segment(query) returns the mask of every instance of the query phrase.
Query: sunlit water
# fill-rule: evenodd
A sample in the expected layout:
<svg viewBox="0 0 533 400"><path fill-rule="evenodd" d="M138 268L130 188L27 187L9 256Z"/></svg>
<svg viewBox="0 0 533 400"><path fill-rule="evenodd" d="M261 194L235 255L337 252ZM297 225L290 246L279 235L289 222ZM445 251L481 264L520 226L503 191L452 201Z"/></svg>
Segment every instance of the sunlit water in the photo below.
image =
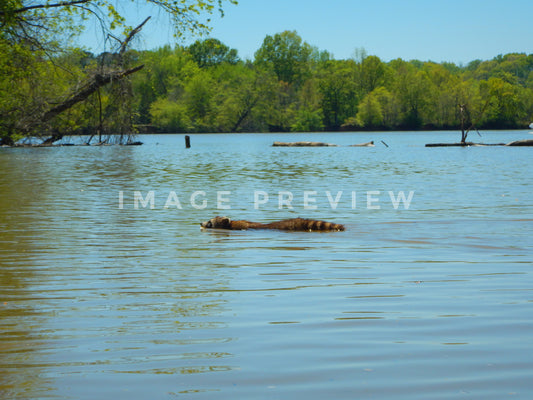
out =
<svg viewBox="0 0 533 400"><path fill-rule="evenodd" d="M531 399L533 395L533 198L533 149L503 147L425 148L424 143L460 140L456 133L191 135L192 148L185 149L183 135L143 136L144 146L74 147L0 149L0 393L1 399L425 399ZM273 231L200 231L199 223L216 215L263 222L299 216L344 223L347 231L330 233L293 233ZM324 148L272 148L274 141L316 140L342 145ZM530 138L527 131L485 133L483 138L471 139L491 143ZM371 140L377 145L371 148L346 147Z"/></svg>

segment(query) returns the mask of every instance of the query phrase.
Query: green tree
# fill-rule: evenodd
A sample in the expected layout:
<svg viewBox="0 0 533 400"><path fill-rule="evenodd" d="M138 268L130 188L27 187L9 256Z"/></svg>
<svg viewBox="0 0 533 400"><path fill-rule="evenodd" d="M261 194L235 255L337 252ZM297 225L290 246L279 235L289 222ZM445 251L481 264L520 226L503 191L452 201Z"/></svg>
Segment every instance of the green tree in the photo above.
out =
<svg viewBox="0 0 533 400"><path fill-rule="evenodd" d="M393 84L395 94L398 98L401 107L402 121L401 127L405 129L419 129L429 121L425 117L430 114L426 112L429 102L430 86L427 74L411 63L398 59L390 63L395 72L395 80Z"/></svg>
<svg viewBox="0 0 533 400"><path fill-rule="evenodd" d="M366 130L387 129L393 129L397 127L400 122L398 118L399 108L398 103L393 94L388 91L385 87L379 87L367 94L358 105L358 111L356 116L346 119L343 125L343 129L362 129Z"/></svg>
<svg viewBox="0 0 533 400"><path fill-rule="evenodd" d="M176 101L183 94L184 88L184 83L188 81L191 77L198 73L199 68L193 60L191 55L181 47L177 45L173 50L169 45L152 51L141 52L140 61L145 67L133 76L133 84L135 96L135 109L138 116L137 122L141 124L149 124L152 118L151 106L154 102L163 98L167 98L172 101Z"/></svg>
<svg viewBox="0 0 533 400"><path fill-rule="evenodd" d="M383 115L380 103L376 97L370 93L360 102L358 108L359 110L356 117L356 123L360 126L369 129L377 129L383 126Z"/></svg>
<svg viewBox="0 0 533 400"><path fill-rule="evenodd" d="M302 38L294 31L285 31L271 36L267 35L258 51L255 54L255 64L262 67L272 68L279 80L291 84L295 83L300 84L309 76L310 70L310 63L314 50L308 43L302 42Z"/></svg>
<svg viewBox="0 0 533 400"><path fill-rule="evenodd" d="M319 74L319 88L321 95L321 106L324 116L324 125L327 130L338 130L347 118L354 115L358 101L357 89L355 79L355 64L353 60L347 61L330 61L325 63L321 68Z"/></svg>
<svg viewBox="0 0 533 400"><path fill-rule="evenodd" d="M211 130L214 109L213 98L215 93L215 89L213 80L209 73L204 71L198 71L200 72L193 77L185 84L183 100L186 106L191 119L196 127L195 131L204 132Z"/></svg>
<svg viewBox="0 0 533 400"><path fill-rule="evenodd" d="M483 89L487 92L491 99L488 106L484 120L484 124L491 128L511 128L515 126L522 116L524 118L524 105L521 101L520 90L517 86L509 83L500 78L490 78L484 85Z"/></svg>
<svg viewBox="0 0 533 400"><path fill-rule="evenodd" d="M192 55L193 60L202 68L217 65L224 63L235 64L239 62L238 53L236 49L231 49L227 46L217 39L211 38L197 41L187 48L188 52Z"/></svg>
<svg viewBox="0 0 533 400"><path fill-rule="evenodd" d="M423 65L422 69L427 77L428 94L427 95L427 108L426 125L436 128L448 128L457 127L460 123L457 112L459 104L466 104L466 100L458 92L458 87L461 81L459 77L455 75L445 65L428 62Z"/></svg>
<svg viewBox="0 0 533 400"><path fill-rule="evenodd" d="M324 120L323 111L321 105L322 100L319 89L319 82L317 78L312 78L307 80L298 92L296 101L292 104L291 109L292 116L291 119L291 130L300 132L311 131L320 131L324 129Z"/></svg>
<svg viewBox="0 0 533 400"><path fill-rule="evenodd" d="M182 103L170 100L166 98L162 98L153 102L150 107L150 113L154 126L165 132L190 132L194 130L194 126L190 118L186 105Z"/></svg>
<svg viewBox="0 0 533 400"><path fill-rule="evenodd" d="M349 119L345 124L349 126L355 126L367 129L393 129L399 124L398 115L398 105L396 100L392 94L384 87L379 87L367 94L359 104L358 108L358 112L355 119Z"/></svg>
<svg viewBox="0 0 533 400"><path fill-rule="evenodd" d="M378 87L384 85L386 70L385 66L378 57L374 56L366 56L362 61L359 66L359 73L358 79L360 87L362 92L366 94L371 92Z"/></svg>
<svg viewBox="0 0 533 400"><path fill-rule="evenodd" d="M235 65L222 64L213 71L217 82L217 88L215 96L215 130L222 132L250 131L255 132L267 130L263 112L268 104L275 85L271 75L262 71L258 71L250 66L240 63Z"/></svg>

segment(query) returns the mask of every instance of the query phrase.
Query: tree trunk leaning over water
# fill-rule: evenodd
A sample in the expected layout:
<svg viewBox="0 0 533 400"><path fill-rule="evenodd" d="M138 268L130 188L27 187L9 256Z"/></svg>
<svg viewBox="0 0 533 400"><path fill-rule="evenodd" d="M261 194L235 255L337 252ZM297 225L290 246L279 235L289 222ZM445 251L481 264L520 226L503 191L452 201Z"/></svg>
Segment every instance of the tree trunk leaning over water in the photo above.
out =
<svg viewBox="0 0 533 400"><path fill-rule="evenodd" d="M144 24L152 17L147 17L143 22L130 32L126 38L122 41L118 50L111 56L116 56L119 61L116 69L111 69L102 65L100 69L77 91L64 101L48 110L41 116L39 121L36 121L37 124L42 124L47 122L61 113L69 109L76 104L86 99L100 88L112 82L117 82L142 69L145 65L141 65L128 69L124 69L123 64L123 55L134 35L141 31ZM43 141L42 145L50 145L57 141L62 139L63 134L57 133Z"/></svg>

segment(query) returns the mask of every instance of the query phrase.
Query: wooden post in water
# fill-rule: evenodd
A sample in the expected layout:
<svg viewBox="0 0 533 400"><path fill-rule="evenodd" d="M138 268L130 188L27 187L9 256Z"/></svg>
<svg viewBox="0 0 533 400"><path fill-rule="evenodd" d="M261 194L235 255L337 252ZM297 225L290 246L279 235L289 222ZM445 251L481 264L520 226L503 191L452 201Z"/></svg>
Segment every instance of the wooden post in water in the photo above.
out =
<svg viewBox="0 0 533 400"><path fill-rule="evenodd" d="M190 144L190 138L187 134L185 137L185 144L186 148L190 148L191 147Z"/></svg>
<svg viewBox="0 0 533 400"><path fill-rule="evenodd" d="M461 129L462 133L461 140L461 144L465 145L466 143L466 139L468 134L468 130L466 133L464 128L465 116L465 105L461 104L460 106L459 104L461 116Z"/></svg>

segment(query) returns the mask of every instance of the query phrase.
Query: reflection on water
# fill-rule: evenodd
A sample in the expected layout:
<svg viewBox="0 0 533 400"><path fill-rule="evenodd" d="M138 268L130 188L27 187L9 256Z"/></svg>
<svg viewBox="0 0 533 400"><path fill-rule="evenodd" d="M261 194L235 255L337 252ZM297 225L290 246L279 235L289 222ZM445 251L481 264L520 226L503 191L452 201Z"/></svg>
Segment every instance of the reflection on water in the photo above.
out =
<svg viewBox="0 0 533 400"><path fill-rule="evenodd" d="M425 149L424 142L452 140L445 134L425 134L387 133L380 136L390 148L271 148L278 135L194 135L191 149L184 149L182 136L149 136L142 147L76 147L29 149L0 149L0 289L0 397L20 399L169 398L346 398L437 399L441 398L526 399L532 394L531 330L533 317L532 246L531 158L529 149L511 148ZM348 231L319 234L261 231L238 232L200 231L199 222L218 214L261 221L298 216L332 220L346 224ZM346 145L367 140L360 135L334 134L326 140L316 133L305 138ZM409 209L392 205L387 191L415 191ZM154 207L134 207L134 193L154 192ZM189 200L194 191L205 191L206 208L194 207ZM279 191L294 193L292 208L278 206ZM376 209L367 209L366 192L380 192ZM179 197L181 207L163 207L171 190ZM268 192L270 201L255 207L254 191ZM304 192L316 192L311 208L303 208ZM217 191L229 191L228 201L217 207ZM325 194L343 192L335 208ZM124 193L124 207L119 208L119 191ZM352 190L358 194L355 207L351 198ZM513 138L521 133L495 133Z"/></svg>

